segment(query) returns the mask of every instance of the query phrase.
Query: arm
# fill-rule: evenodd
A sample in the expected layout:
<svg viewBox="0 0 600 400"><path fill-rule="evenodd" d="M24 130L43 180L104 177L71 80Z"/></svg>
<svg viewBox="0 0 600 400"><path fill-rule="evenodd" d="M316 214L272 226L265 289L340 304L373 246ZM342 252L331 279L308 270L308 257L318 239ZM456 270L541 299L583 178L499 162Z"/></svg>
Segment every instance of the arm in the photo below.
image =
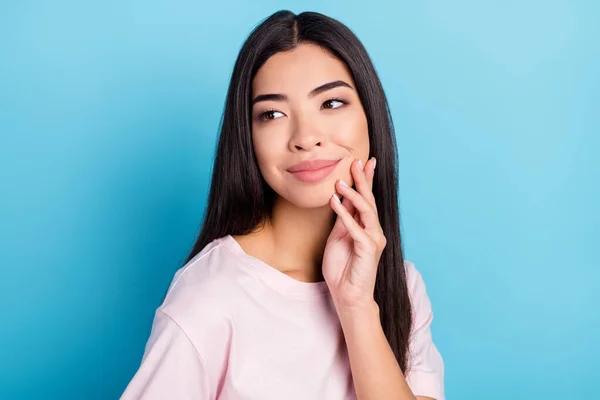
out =
<svg viewBox="0 0 600 400"><path fill-rule="evenodd" d="M410 354L407 376L403 375L383 331L379 317L379 308L374 299L370 305L353 312L338 312L346 340L358 400L378 398L383 400L390 399L445 400L444 389L444 362L432 339L431 328L433 314L426 286L421 275L412 262L405 262L407 269L407 281L413 307L413 325L409 344ZM414 398L413 393L420 394Z"/></svg>
<svg viewBox="0 0 600 400"><path fill-rule="evenodd" d="M398 364L380 323L379 308L373 297L379 261L387 242L377 214L377 207L372 190L375 162L373 157L363 169L360 160L353 162L351 169L356 187L356 191L340 181L336 182L336 188L344 197L343 204L335 193L329 201L338 218L328 238L323 257L322 270L332 295L337 313L345 336L356 394L359 400L418 400L414 393L430 396L437 400L444 400L443 389L443 366L441 358L431 339L430 326L432 314L424 283L412 263L405 263L410 298L415 311L412 335L408 343L411 355L417 354L408 361L406 379Z"/></svg>
<svg viewBox="0 0 600 400"><path fill-rule="evenodd" d="M364 308L350 312L343 312L339 315L347 346L355 389L358 400L420 400L431 399L426 397L415 397L411 391L403 375L385 335L379 319L379 306L374 302Z"/></svg>
<svg viewBox="0 0 600 400"><path fill-rule="evenodd" d="M431 326L433 319L432 307L423 278L412 262L405 261L408 288L412 306L413 318L413 324L409 342L410 356L408 363L407 381L414 394L425 395L438 400L445 400L444 387L444 362L432 338Z"/></svg>
<svg viewBox="0 0 600 400"><path fill-rule="evenodd" d="M207 400L212 398L206 369L203 361L193 345L177 323L169 316L159 309L156 313L151 332L141 364L122 395L120 400L146 399L190 399Z"/></svg>

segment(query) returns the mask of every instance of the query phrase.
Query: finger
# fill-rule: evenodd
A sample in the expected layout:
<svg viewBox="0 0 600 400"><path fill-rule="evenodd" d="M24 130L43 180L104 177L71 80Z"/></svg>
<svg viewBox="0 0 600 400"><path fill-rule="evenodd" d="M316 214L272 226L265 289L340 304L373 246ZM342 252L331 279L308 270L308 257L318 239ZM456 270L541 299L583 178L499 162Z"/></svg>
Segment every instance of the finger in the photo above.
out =
<svg viewBox="0 0 600 400"><path fill-rule="evenodd" d="M368 184L369 190L372 191L374 174L375 164L376 161L374 157L373 157L367 161L363 170Z"/></svg>
<svg viewBox="0 0 600 400"><path fill-rule="evenodd" d="M369 184L369 190L372 192L374 177L374 172L375 168L376 160L373 156L366 164L364 169L368 184ZM359 223L364 229L364 227L358 219ZM360 213L356 213L356 217L358 218L359 214ZM376 215L377 213L377 208L376 210Z"/></svg>
<svg viewBox="0 0 600 400"><path fill-rule="evenodd" d="M338 198L336 194L333 194L330 200L330 204L342 222L347 231L355 241L362 243L367 246L373 241L369 236L364 229L362 229L352 215L348 213L347 209L342 205Z"/></svg>
<svg viewBox="0 0 600 400"><path fill-rule="evenodd" d="M342 198L342 204L347 210L349 214L353 216L356 221L360 224L360 218L359 214L352 203L350 199L344 197L338 192L335 192L335 194ZM335 223L330 234L331 235L337 238L343 237L347 232L347 231L343 223L341 218L337 218ZM335 184L334 189L335 191Z"/></svg>
<svg viewBox="0 0 600 400"><path fill-rule="evenodd" d="M364 223L363 225L360 219L360 214L356 209L349 198L343 197L342 200L342 204L348 211L351 216L352 214L354 218L361 227L362 228L364 228ZM336 224L341 225L343 228L343 224L340 218L340 222L336 221ZM335 224L334 226L333 230L334 228L335 230Z"/></svg>
<svg viewBox="0 0 600 400"><path fill-rule="evenodd" d="M343 180L339 180L337 183L337 189L344 197L349 199L357 210L360 215L360 218L366 230L371 234L373 233L379 235L381 228L378 217L373 206L359 193L351 187L344 186Z"/></svg>
<svg viewBox="0 0 600 400"><path fill-rule="evenodd" d="M351 167L355 184L357 190L373 207L377 216L377 211L375 199L364 171L359 167L357 160ZM371 163L373 162L369 160ZM365 164L365 168L367 167Z"/></svg>
<svg viewBox="0 0 600 400"><path fill-rule="evenodd" d="M374 156L372 159L367 162L368 166L368 168L366 168L367 172L367 180L369 184L369 190L372 192L374 177L374 173L376 164L376 160Z"/></svg>
<svg viewBox="0 0 600 400"><path fill-rule="evenodd" d="M355 211L354 217L355 221L364 229L365 227L360 218L360 213L356 212Z"/></svg>
<svg viewBox="0 0 600 400"><path fill-rule="evenodd" d="M339 196L342 197L342 203L346 208L351 215L355 215L356 214L356 210L350 199L348 199L342 195L340 192Z"/></svg>
<svg viewBox="0 0 600 400"><path fill-rule="evenodd" d="M343 223L341 218L337 218L332 229L330 233L330 237L334 237L334 238L338 239L346 235L347 231L345 226ZM342 205L351 215L358 214L355 209L350 199L343 198ZM338 195L338 193L334 193L332 197Z"/></svg>
<svg viewBox="0 0 600 400"><path fill-rule="evenodd" d="M364 169L366 178L369 185L369 188L372 192L375 165L376 161L374 157L367 161ZM347 208L352 216L353 214L355 219L360 226L364 228L364 223L363 225L360 219L360 214L355 210L354 206L349 207L345 207ZM343 199L343 205L348 201L349 204L353 204L344 198Z"/></svg>

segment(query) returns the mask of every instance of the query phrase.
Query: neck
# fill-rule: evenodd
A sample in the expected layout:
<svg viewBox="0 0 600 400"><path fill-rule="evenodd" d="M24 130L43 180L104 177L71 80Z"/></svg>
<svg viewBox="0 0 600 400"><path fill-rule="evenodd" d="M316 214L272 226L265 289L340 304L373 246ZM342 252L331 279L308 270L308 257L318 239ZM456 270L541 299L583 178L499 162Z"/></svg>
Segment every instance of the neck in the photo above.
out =
<svg viewBox="0 0 600 400"><path fill-rule="evenodd" d="M321 269L322 261L326 242L335 222L335 213L327 203L324 207L312 208L300 208L279 196L274 204L271 220L266 223L263 229L252 235L256 235L263 248L263 257L268 259L269 264L296 279L306 282L315 282L324 280Z"/></svg>

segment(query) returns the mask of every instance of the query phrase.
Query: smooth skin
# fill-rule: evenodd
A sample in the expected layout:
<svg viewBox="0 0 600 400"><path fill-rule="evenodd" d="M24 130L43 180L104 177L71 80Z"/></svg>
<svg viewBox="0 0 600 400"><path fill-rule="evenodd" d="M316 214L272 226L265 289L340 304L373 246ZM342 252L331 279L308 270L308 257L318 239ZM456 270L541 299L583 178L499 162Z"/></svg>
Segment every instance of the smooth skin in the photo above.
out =
<svg viewBox="0 0 600 400"><path fill-rule="evenodd" d="M362 169L360 159L353 163L351 169L357 190L347 186L341 181L336 182L337 190L345 196L343 204L333 194L330 204L339 217L327 241L323 263L323 273L330 289L346 340L356 393L359 400L374 399L416 399L423 400L432 398L421 396L414 396L407 383L385 336L379 317L379 308L373 297L378 262L385 247L386 240L379 222L372 186L376 160L373 158L368 161L366 167Z"/></svg>
<svg viewBox="0 0 600 400"><path fill-rule="evenodd" d="M257 71L252 83L252 98L261 100L252 103L252 140L259 167L264 179L276 193L271 222L251 234L234 236L244 251L295 279L305 282L327 281L345 337L356 392L358 400L414 399L431 400L411 393L380 324L379 309L373 297L378 262L386 243L379 221L372 190L375 159L367 160L369 153L368 123L353 80L345 64L323 49L313 44L302 44L292 50L275 54ZM306 159L341 159L334 171L319 183L305 183L296 178L285 169ZM339 204L333 195L342 196L344 200ZM347 189L340 180L347 183Z"/></svg>

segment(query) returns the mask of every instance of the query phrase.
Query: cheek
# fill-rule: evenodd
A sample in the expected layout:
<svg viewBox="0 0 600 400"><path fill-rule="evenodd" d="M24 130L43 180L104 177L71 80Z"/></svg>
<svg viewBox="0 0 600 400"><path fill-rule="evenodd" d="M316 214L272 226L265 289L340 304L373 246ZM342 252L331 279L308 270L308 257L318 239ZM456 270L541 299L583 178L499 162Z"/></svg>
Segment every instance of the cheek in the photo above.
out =
<svg viewBox="0 0 600 400"><path fill-rule="evenodd" d="M370 153L370 147L368 131L368 124L364 115L353 118L348 118L343 121L339 121L335 129L336 135L335 142L340 146L345 148L348 153L347 160L341 170L337 179L343 179L350 183L352 187L355 183L352 172L350 171L352 162L356 158L361 159L363 163L367 161Z"/></svg>
<svg viewBox="0 0 600 400"><path fill-rule="evenodd" d="M335 128L336 136L336 141L342 146L348 149L348 150L352 156L363 159L365 162L369 152L369 148L368 125L366 121L366 117L362 116L355 116L355 118L347 118L338 122Z"/></svg>
<svg viewBox="0 0 600 400"><path fill-rule="evenodd" d="M257 157L259 161L271 157L270 154L272 151L272 146L269 146L269 139L272 139L272 136L267 135L265 132L260 132L260 131L252 134L253 147Z"/></svg>
<svg viewBox="0 0 600 400"><path fill-rule="evenodd" d="M253 136L253 145L259 167L263 175L267 177L275 171L285 160L283 155L285 154L285 144L274 140L275 136L268 136L265 134L257 134Z"/></svg>

